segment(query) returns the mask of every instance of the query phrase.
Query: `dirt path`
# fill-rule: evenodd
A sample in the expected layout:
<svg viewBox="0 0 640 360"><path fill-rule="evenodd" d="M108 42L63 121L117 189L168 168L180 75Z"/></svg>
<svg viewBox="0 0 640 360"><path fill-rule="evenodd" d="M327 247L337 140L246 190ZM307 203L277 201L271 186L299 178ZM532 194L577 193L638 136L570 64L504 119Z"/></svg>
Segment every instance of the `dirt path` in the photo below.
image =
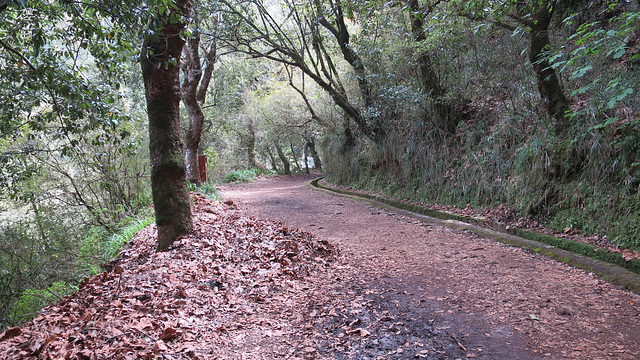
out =
<svg viewBox="0 0 640 360"><path fill-rule="evenodd" d="M461 231L423 224L350 200L307 189L303 184L313 176L294 176L225 187L222 193L250 215L284 222L288 226L312 232L338 246L342 255L309 290L307 309L308 332L316 334L309 351L311 358L398 359L431 358L538 359L640 359L640 297L630 292L621 290L583 271Z"/></svg>

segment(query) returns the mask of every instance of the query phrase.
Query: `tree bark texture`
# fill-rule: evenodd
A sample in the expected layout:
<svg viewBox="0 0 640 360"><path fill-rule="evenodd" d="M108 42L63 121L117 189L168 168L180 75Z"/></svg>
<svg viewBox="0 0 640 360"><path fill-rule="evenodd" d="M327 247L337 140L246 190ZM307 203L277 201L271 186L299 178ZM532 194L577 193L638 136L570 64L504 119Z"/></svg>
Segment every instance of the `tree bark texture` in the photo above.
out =
<svg viewBox="0 0 640 360"><path fill-rule="evenodd" d="M185 156L187 181L195 184L199 186L202 182L199 173L198 154L205 118L201 104L197 98L198 87L202 77L202 72L199 52L200 36L196 35L188 39L187 43L183 50L184 60L183 70L184 77L182 85L182 99L189 115L189 125L185 137L186 143Z"/></svg>
<svg viewBox="0 0 640 360"><path fill-rule="evenodd" d="M170 14L158 20L161 24L154 34L146 37L143 46L141 56L141 65L147 103L149 126L151 181L153 200L158 231L158 251L166 250L179 236L187 234L193 225L186 179L186 171L180 125L179 107L180 103L179 62L184 42L180 36L185 26L184 20L172 23ZM191 7L191 0L175 0L176 9L183 17L187 16Z"/></svg>
<svg viewBox="0 0 640 360"><path fill-rule="evenodd" d="M561 84L555 71L551 66L548 59L548 53L551 47L549 37L549 25L555 8L546 2L544 2L533 9L533 17L528 23L531 29L531 36L529 59L536 75L538 88L541 99L548 113L554 120L554 124L556 135L562 135L568 130L569 126L567 112L569 109L569 102L563 91Z"/></svg>
<svg viewBox="0 0 640 360"><path fill-rule="evenodd" d="M203 70L200 53L201 36L196 34L189 38L183 51L184 58L183 71L184 77L181 90L183 102L189 114L189 126L185 137L186 143L185 156L187 176L187 181L200 186L202 181L200 176L198 158L201 140L204 127L205 117L202 107L205 101L207 92L212 76L217 50L215 39L211 42L210 47L206 52L204 57L205 65ZM214 21L214 32L217 22L218 21Z"/></svg>

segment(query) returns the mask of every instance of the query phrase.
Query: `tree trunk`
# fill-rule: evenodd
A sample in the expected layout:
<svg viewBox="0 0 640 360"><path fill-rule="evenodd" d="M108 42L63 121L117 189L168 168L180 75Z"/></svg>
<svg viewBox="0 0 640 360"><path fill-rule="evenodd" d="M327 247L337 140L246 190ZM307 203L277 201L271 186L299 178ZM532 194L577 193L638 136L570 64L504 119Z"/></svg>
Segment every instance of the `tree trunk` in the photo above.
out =
<svg viewBox="0 0 640 360"><path fill-rule="evenodd" d="M184 42L180 35L185 26L184 22L172 22L171 19L180 18L175 11L187 16L192 5L190 0L174 0L177 9L157 20L161 23L160 28L155 30L154 34L145 38L141 54L141 66L145 89L149 126L151 181L154 207L158 232L157 251L166 250L179 236L187 234L192 228L192 218L186 179L186 170L181 133L179 108L180 102L179 66L180 56Z"/></svg>
<svg viewBox="0 0 640 360"><path fill-rule="evenodd" d="M356 139L351 129L350 122L348 117L344 117L343 122L343 132L344 140L342 145L340 149L340 155L347 156L356 145Z"/></svg>
<svg viewBox="0 0 640 360"><path fill-rule="evenodd" d="M183 51L184 59L183 71L184 77L181 90L183 102L189 114L189 126L185 136L186 142L186 147L185 156L188 181L200 186L202 181L200 176L198 158L200 146L205 120L205 116L202 107L205 101L207 92L213 72L217 50L215 40L212 41L209 49L205 54L205 66L204 71L201 64L200 49L201 39L200 34L197 33L190 37ZM217 25L217 16L214 20L214 32Z"/></svg>
<svg viewBox="0 0 640 360"><path fill-rule="evenodd" d="M290 163L283 151L281 147L277 141L275 141L274 144L276 148L278 155L282 162L284 167L284 174L287 175L291 175L290 164Z"/></svg>
<svg viewBox="0 0 640 360"><path fill-rule="evenodd" d="M432 99L435 116L431 121L437 128L451 135L455 134L457 124L457 120L445 98L447 91L441 84L434 69L431 57L426 51L421 51L418 56L418 67L420 75L420 83L423 91ZM424 23L423 19L424 15L419 7L418 0L410 0L409 5L411 24L411 29L414 40L417 43L425 42L426 38L424 31Z"/></svg>
<svg viewBox="0 0 640 360"><path fill-rule="evenodd" d="M303 171L302 170L299 164L299 158L294 148L293 142L290 142L290 148L294 159L294 163L299 172Z"/></svg>
<svg viewBox="0 0 640 360"><path fill-rule="evenodd" d="M333 14L335 18L333 23L328 21L324 15L324 9L320 0L315 0L316 10L318 14L318 22L324 27L331 32L338 43L344 58L352 67L355 73L358 84L363 100L365 107L369 107L373 105L373 100L369 83L364 63L353 47L350 43L350 35L344 19L342 5L340 1L331 4L330 10Z"/></svg>
<svg viewBox="0 0 640 360"><path fill-rule="evenodd" d="M344 59L349 63L354 70L365 108L374 107L374 101L364 62L360 57L350 42L350 34L344 19L344 15L341 2L330 2L330 11L335 17L331 23L324 15L324 9L323 4L320 0L315 0L315 4L319 23L332 34L339 46ZM341 107L349 117L353 119L365 136L376 142L381 141L384 137L385 129L377 117L370 121L362 116L362 112L358 109L353 109L353 104L350 104L345 94L338 92L332 92L315 78L312 74L307 74L313 79L324 89L327 90L337 105Z"/></svg>
<svg viewBox="0 0 640 360"><path fill-rule="evenodd" d="M305 147L308 152L314 160L314 169L321 170L322 170L322 162L316 150L315 143L315 141L313 137L305 137Z"/></svg>
<svg viewBox="0 0 640 360"><path fill-rule="evenodd" d="M186 151L185 155L187 180L190 182L200 186L202 181L200 177L198 159L198 155L205 118L201 105L197 100L197 94L198 88L202 75L199 52L200 36L196 35L188 39L188 40L183 52L184 58L184 77L182 87L182 99L189 114L189 126L186 135Z"/></svg>
<svg viewBox="0 0 640 360"><path fill-rule="evenodd" d="M338 76L338 72L331 58L330 52L323 43L326 36L323 31L319 31L319 24L332 33L343 53L343 58L355 65L353 70L362 74L364 63L360 62L348 41L349 35L343 16L340 2L330 1L331 13L340 18L337 24L341 29L337 28L325 18L322 8L322 2L316 1L309 4L316 9L304 9L289 2L283 2L290 5L287 9L296 23L298 35L303 37L310 36L312 41L304 41L300 45L290 41L290 29L284 30L281 23L268 14L267 7L260 5L257 10L260 16L252 17L246 13L245 8L230 0L220 0L230 13L236 16L250 26L256 32L248 38L244 37L233 37L230 41L243 48L252 56L275 60L298 68L331 96L336 105L341 108L345 115L352 119L363 136L374 141L380 141L384 136L383 128L376 123L372 127L361 106L351 102ZM363 98L365 102L371 98L368 94L369 87L364 87ZM358 76L359 84L365 84L367 80L365 76ZM319 5L321 9L317 11Z"/></svg>
<svg viewBox="0 0 640 360"><path fill-rule="evenodd" d="M266 150L265 150L268 156L271 163L272 169L274 171L277 173L278 171L277 163L271 149L267 146L266 145Z"/></svg>
<svg viewBox="0 0 640 360"><path fill-rule="evenodd" d="M567 112L569 109L569 102L564 93L562 87L554 69L550 64L548 58L548 53L551 47L549 37L548 30L555 6L551 7L547 2L543 2L538 8L533 10L533 19L527 23L531 29L530 39L531 37L529 58L537 78L538 89L543 103L550 116L554 119L554 123L556 135L563 135L568 130L569 126Z"/></svg>
<svg viewBox="0 0 640 360"><path fill-rule="evenodd" d="M308 156L307 149L306 146L303 152L303 154L305 169L305 173L308 174L311 172L309 171Z"/></svg>
<svg viewBox="0 0 640 360"><path fill-rule="evenodd" d="M259 167L256 158L255 143L256 145L256 137L253 119L249 118L246 125L247 127L246 145L248 165L249 169Z"/></svg>

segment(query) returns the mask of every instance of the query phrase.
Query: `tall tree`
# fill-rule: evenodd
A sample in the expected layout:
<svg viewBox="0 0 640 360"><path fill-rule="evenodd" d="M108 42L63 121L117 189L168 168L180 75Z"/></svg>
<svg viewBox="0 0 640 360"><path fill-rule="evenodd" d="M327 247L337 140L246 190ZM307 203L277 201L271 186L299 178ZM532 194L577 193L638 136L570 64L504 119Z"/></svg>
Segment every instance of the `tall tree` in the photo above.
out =
<svg viewBox="0 0 640 360"><path fill-rule="evenodd" d="M561 84L555 70L551 65L549 60L551 46L549 38L549 26L554 13L559 4L558 1L533 1L530 13L521 19L531 29L530 36L530 45L529 58L537 78L538 89L543 103L549 114L555 121L555 130L557 135L562 135L567 131L569 126L568 120L569 101L565 95Z"/></svg>
<svg viewBox="0 0 640 360"><path fill-rule="evenodd" d="M370 140L380 140L382 135L381 128L371 119L367 117L362 105L356 100L351 99L340 77L337 65L331 54L331 47L338 46L344 58L353 68L357 75L364 103L370 98L362 61L355 52L349 42L350 35L344 22L344 17L340 2L331 2L334 8L327 9L320 3L302 4L292 1L284 1L281 11L285 14L275 15L272 7L267 7L262 0L248 0L236 1L220 0L225 12L237 18L238 29L223 40L238 51L254 57L261 57L295 67L300 70L331 96L336 105L342 110L345 116L352 120L363 135ZM285 18L283 22L281 16Z"/></svg>
<svg viewBox="0 0 640 360"><path fill-rule="evenodd" d="M315 145L315 140L312 134L304 134L303 138L305 142L305 153L308 153L314 160L314 169L318 170L322 170L322 163L321 158L320 158Z"/></svg>
<svg viewBox="0 0 640 360"><path fill-rule="evenodd" d="M280 144L278 140L274 140L274 145L277 151L277 153L283 164L284 170L284 174L287 175L291 175L290 164L290 163Z"/></svg>
<svg viewBox="0 0 640 360"><path fill-rule="evenodd" d="M158 231L158 240L157 249L161 251L166 250L179 236L187 234L191 230L192 220L186 177L186 170L180 124L180 101L179 66L181 53L185 42L183 39L186 20L192 5L191 0L175 0L165 8L159 6L155 21L156 27L149 29L153 32L145 38L141 54L141 65L146 97L149 122L151 177L152 193Z"/></svg>
<svg viewBox="0 0 640 360"><path fill-rule="evenodd" d="M523 27L528 30L529 42L529 60L536 76L538 90L542 103L550 116L554 121L556 135L563 136L569 128L569 119L568 112L570 104L555 69L550 62L552 50L549 34L551 22L554 14L559 7L587 1L583 0L569 1L561 0L531 0L502 3L496 3L489 6L483 1L461 2L460 15L476 21L489 21L495 25L511 31L517 31Z"/></svg>
<svg viewBox="0 0 640 360"><path fill-rule="evenodd" d="M250 116L248 116L245 123L245 132L243 135L244 139L244 144L246 147L247 160L247 164L248 168L261 168L262 166L257 162L256 145L257 137L256 132L255 123L254 119Z"/></svg>
<svg viewBox="0 0 640 360"><path fill-rule="evenodd" d="M189 37L183 51L183 70L184 78L182 84L182 99L189 114L189 125L185 136L186 142L185 156L187 176L187 181L197 185L201 184L199 169L198 156L205 119L203 108L214 69L217 52L217 44L215 38L215 33L218 21L217 13L212 14L210 26L213 34L207 45L201 46L201 29L203 22L200 18L200 13L197 7L193 16L196 29L194 34ZM203 57L199 54L203 51Z"/></svg>

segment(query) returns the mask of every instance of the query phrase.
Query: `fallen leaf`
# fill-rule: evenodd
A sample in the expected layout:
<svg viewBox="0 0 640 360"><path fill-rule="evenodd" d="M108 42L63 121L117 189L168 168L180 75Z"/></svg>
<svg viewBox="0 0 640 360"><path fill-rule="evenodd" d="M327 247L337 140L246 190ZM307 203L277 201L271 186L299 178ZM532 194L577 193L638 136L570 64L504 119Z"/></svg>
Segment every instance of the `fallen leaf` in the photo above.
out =
<svg viewBox="0 0 640 360"><path fill-rule="evenodd" d="M9 328L2 333L2 336L0 336L0 341L10 339L17 336L21 334L21 328L19 327L11 327L13 328Z"/></svg>
<svg viewBox="0 0 640 360"><path fill-rule="evenodd" d="M176 339L179 334L177 330L171 327L166 327L163 331L160 337L161 340L168 341L166 342Z"/></svg>

